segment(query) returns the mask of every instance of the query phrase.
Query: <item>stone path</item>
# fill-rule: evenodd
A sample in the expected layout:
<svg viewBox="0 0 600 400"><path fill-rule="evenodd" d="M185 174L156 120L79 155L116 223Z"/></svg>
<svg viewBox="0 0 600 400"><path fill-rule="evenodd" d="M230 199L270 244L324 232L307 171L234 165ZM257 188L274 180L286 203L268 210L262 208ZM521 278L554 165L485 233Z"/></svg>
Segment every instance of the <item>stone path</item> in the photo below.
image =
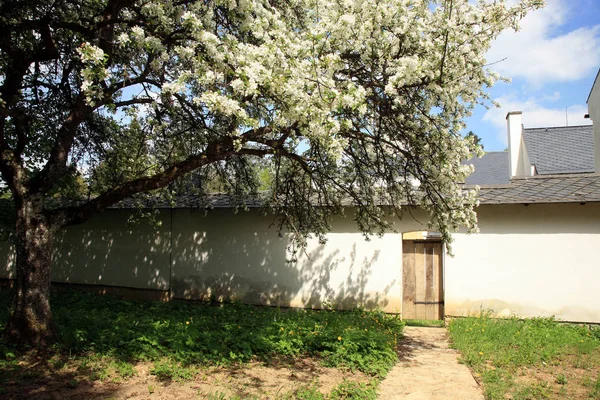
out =
<svg viewBox="0 0 600 400"><path fill-rule="evenodd" d="M390 372L379 386L379 399L384 400L398 399L417 400L485 400L480 388L466 366L458 363L459 353L455 350L449 348L446 328L405 327L404 331L405 337L400 350L400 361Z"/></svg>

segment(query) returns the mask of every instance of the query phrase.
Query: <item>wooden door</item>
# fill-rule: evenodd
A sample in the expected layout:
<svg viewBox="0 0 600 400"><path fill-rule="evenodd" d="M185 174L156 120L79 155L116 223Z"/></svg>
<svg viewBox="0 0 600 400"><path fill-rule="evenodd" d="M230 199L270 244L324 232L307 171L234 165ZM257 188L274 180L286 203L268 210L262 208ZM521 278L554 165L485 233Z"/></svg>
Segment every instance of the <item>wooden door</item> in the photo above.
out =
<svg viewBox="0 0 600 400"><path fill-rule="evenodd" d="M443 270L442 255L443 247L442 242L403 240L403 294L402 317L406 319L419 319L436 320L443 319L444 315Z"/></svg>

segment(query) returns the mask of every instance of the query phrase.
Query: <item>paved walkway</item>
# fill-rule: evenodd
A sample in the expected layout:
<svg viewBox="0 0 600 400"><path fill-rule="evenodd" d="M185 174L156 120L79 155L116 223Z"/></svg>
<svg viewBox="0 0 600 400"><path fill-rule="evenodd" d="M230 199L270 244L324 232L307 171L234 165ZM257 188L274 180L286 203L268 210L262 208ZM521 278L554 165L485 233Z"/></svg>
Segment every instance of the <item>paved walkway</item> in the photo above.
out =
<svg viewBox="0 0 600 400"><path fill-rule="evenodd" d="M404 331L405 337L400 350L400 361L390 372L380 385L380 400L402 399L413 400L485 400L480 388L466 366L458 363L458 351L449 348L446 329L441 328L406 327Z"/></svg>

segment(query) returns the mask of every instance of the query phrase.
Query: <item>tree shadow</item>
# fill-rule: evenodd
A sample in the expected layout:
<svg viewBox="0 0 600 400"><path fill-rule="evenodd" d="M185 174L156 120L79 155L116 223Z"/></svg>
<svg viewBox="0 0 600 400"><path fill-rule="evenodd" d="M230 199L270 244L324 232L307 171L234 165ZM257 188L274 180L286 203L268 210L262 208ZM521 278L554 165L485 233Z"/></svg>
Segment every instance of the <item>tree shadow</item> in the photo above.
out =
<svg viewBox="0 0 600 400"><path fill-rule="evenodd" d="M397 348L396 353L400 362L408 362L413 361L415 352L420 349L434 349L439 347L432 343L415 337L404 335Z"/></svg>
<svg viewBox="0 0 600 400"><path fill-rule="evenodd" d="M89 399L106 399L117 395L120 389L117 385L96 385L94 381L88 378L95 373L88 368L81 367L76 370L61 369L59 365L66 365L70 355L52 356L52 363L42 354L31 354L26 357L26 361L22 361L11 368L5 365L0 369L1 389L0 395L4 399L63 399L67 398L74 399L82 398Z"/></svg>
<svg viewBox="0 0 600 400"><path fill-rule="evenodd" d="M299 307L320 308L325 304L342 309L361 307L372 309L386 306L388 293L395 283L395 279L367 291L373 277L373 268L377 264L380 251L375 249L359 258L356 238L344 243L321 244L315 239L310 240L306 251L299 254L295 260L290 249L290 241L287 235L278 235L274 229L270 229L271 218L254 212L239 214L233 218L224 210L216 210L204 218L189 210L178 210L174 217L172 279L173 295L178 298L193 299L235 299L250 304ZM343 219L333 226L332 235L353 232Z"/></svg>
<svg viewBox="0 0 600 400"><path fill-rule="evenodd" d="M77 291L61 290L53 294L55 319L61 333L58 350L43 354L31 355L15 352L18 362L10 362L0 355L0 384L9 398L20 398L24 395L30 398L92 398L125 395L131 384L139 386L140 379L125 380L126 386L109 380L127 375L118 375L121 364L130 370L144 360L150 360L145 372L156 375L151 381L162 385L187 375L186 368L198 372L198 367L220 365L221 373L231 378L238 377L248 386L259 389L270 383L268 377L256 373L247 363L259 363L268 367L270 372L280 370L293 381L302 384L310 384L319 377L321 351L336 352L336 346L351 327L363 325L369 329L358 329L353 334L359 344L388 331L382 321L381 313L310 311L232 304L210 304L177 300L169 302L129 301ZM6 306L11 298L5 291L0 297L0 306ZM389 346L390 338L384 342L378 341L383 346ZM292 351L290 346L301 346L300 350ZM378 352L384 348L372 347ZM319 336L312 335L318 330Z"/></svg>
<svg viewBox="0 0 600 400"><path fill-rule="evenodd" d="M55 282L125 287L155 290L169 290L170 244L171 239L170 224L170 214L166 212L159 213L155 221L143 220L137 223L129 223L133 212L125 210L111 210L97 216L82 224L68 227L59 232L56 238L55 250L52 257L52 280Z"/></svg>
<svg viewBox="0 0 600 400"><path fill-rule="evenodd" d="M290 237L284 233L280 235L272 226L272 217L262 215L256 210L234 214L228 209L218 209L207 212L190 209L174 209L155 212L153 222L143 220L135 224L129 223L133 210L109 210L80 225L69 226L57 234L52 260L52 281L59 283L100 285L104 288L118 287L168 292L174 298L198 300L220 300L235 299L245 303L276 306L321 308L324 304L344 309L359 307L371 309L389 307L388 295L397 281L392 275L386 283L373 272L381 262L380 249L368 243L359 235L349 219L340 217L334 220L329 242L321 245L315 238L309 240L307 248L295 258L290 248ZM0 270L0 277L14 279L14 248L5 242L0 248L0 252L6 256ZM396 265L392 266L400 273L400 253Z"/></svg>
<svg viewBox="0 0 600 400"><path fill-rule="evenodd" d="M168 298L219 302L234 301L251 304L282 307L330 308L349 309L357 307L373 309L388 306L387 296L397 282L393 277L382 277L375 273L382 253L375 245L362 245L363 237L357 234L352 221L345 219L333 221L332 244L321 244L315 239L310 240L307 249L294 261L289 247L290 241L286 234L280 235L271 227L272 217L259 215L258 210L235 215L228 209L213 210L206 215L198 209L162 210L156 214L157 224L144 221L134 224L127 223L132 211L124 210L109 210L80 225L68 227L58 234L52 258L52 280L58 284L88 285L99 293L112 292L111 287L125 288L169 294ZM157 306L150 302L139 302L125 314L114 315L104 309L102 296L87 300L84 313L76 313L68 307L70 300L78 298L67 289L61 291L62 300L51 299L55 316L62 326L61 340L64 347L80 355L88 351L109 355L124 363L139 360L140 351L149 353L178 339L183 347L187 338L182 330L176 335L157 321L135 313L135 309L147 310ZM246 332L232 333L235 324L229 318L226 327L215 310L213 323L207 320L189 343L193 357L180 359L183 368L199 360L210 360L211 352L216 351L216 358L228 356L230 352L243 354L245 346L265 347L266 343ZM99 389L84 378L94 372L83 368L78 371L47 369L39 362L40 380L37 385L25 380L27 387L15 382L9 393L28 398L57 391L72 397L109 397L118 393L116 388ZM189 303L182 312L176 310L177 301L172 301L173 313L165 322L181 326L197 307L221 310L226 308ZM0 272L0 276L11 279L14 275L14 251L4 245L0 250L6 253L6 263ZM265 320L250 325L258 335L273 331L278 321ZM130 298L130 292L118 292L122 298ZM155 329L157 336L148 335L146 329ZM238 316L249 312L246 308L240 308ZM130 307L125 303L111 307ZM68 356L59 352L59 358Z"/></svg>

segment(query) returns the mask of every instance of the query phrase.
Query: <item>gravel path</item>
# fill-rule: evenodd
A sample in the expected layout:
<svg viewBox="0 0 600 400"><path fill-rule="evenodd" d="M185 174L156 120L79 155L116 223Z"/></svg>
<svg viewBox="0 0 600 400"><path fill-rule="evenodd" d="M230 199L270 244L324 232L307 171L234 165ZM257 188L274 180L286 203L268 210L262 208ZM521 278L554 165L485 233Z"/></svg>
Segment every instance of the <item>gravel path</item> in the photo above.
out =
<svg viewBox="0 0 600 400"><path fill-rule="evenodd" d="M400 350L400 362L393 368L379 387L379 399L384 400L398 399L419 400L485 400L480 388L466 366L458 363L458 351L449 348L447 333L445 328L405 327L404 332L405 337Z"/></svg>

